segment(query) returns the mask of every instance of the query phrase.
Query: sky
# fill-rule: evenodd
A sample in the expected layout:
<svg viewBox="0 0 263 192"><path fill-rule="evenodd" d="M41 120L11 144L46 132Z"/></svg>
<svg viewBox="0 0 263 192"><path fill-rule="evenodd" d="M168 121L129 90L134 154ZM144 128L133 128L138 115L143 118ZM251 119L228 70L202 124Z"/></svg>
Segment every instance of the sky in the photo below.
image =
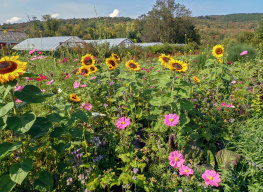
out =
<svg viewBox="0 0 263 192"><path fill-rule="evenodd" d="M156 0L0 0L0 6L1 10L0 15L0 24L7 23L17 23L26 22L33 17L37 17L37 19L41 20L43 15L49 14L54 18L60 19L83 18L88 18L108 16L113 17L130 17L135 19L139 17L140 15L148 13L156 2ZM175 0L175 2L186 6L192 12L192 16L219 15L223 15L237 13L263 13L263 0L188 0Z"/></svg>

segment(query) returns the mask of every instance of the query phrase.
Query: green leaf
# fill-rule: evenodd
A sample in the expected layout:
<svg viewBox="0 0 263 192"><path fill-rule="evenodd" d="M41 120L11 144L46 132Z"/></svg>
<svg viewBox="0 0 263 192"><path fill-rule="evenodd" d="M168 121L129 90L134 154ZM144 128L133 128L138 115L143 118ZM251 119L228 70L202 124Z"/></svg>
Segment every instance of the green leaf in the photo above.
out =
<svg viewBox="0 0 263 192"><path fill-rule="evenodd" d="M9 176L10 175L3 175L0 179L0 191L3 192L11 192L14 187L15 187L16 183L11 180Z"/></svg>
<svg viewBox="0 0 263 192"><path fill-rule="evenodd" d="M10 102L8 103L0 109L0 117L1 117L7 114L14 106L14 102Z"/></svg>
<svg viewBox="0 0 263 192"><path fill-rule="evenodd" d="M89 120L89 119L85 112L84 112L80 110L79 110L75 112L74 115L76 117L82 121L87 122L88 124Z"/></svg>
<svg viewBox="0 0 263 192"><path fill-rule="evenodd" d="M46 116L47 119L52 122L59 122L63 120L65 118L61 116L57 113L53 113L51 114Z"/></svg>
<svg viewBox="0 0 263 192"><path fill-rule="evenodd" d="M32 78L36 78L39 76L37 75L32 73L26 72L24 72L23 75L19 76L22 77L27 77Z"/></svg>
<svg viewBox="0 0 263 192"><path fill-rule="evenodd" d="M0 88L0 94L4 93L2 100L3 99L4 99L12 88L13 90L17 83L17 81L15 80L11 81L10 81L1 85Z"/></svg>
<svg viewBox="0 0 263 192"><path fill-rule="evenodd" d="M43 117L37 117L36 120L30 130L29 133L31 135L32 139L37 139L42 137L48 133L50 127L52 127L52 122L50 122L47 118Z"/></svg>
<svg viewBox="0 0 263 192"><path fill-rule="evenodd" d="M36 114L35 116L34 112L29 112L29 111L20 116L21 117L16 116L10 117L7 118L7 127L15 132L20 134L28 132L34 123L36 119Z"/></svg>
<svg viewBox="0 0 263 192"><path fill-rule="evenodd" d="M6 119L8 118L4 117L2 118L1 116L0 119L0 130L1 132L4 128L5 130L6 124Z"/></svg>
<svg viewBox="0 0 263 192"><path fill-rule="evenodd" d="M53 131L50 133L50 137L55 138L59 137L65 133L67 132L61 127L55 127Z"/></svg>
<svg viewBox="0 0 263 192"><path fill-rule="evenodd" d="M189 111L193 109L193 105L190 101L186 100L181 100L179 101L180 103L180 107L181 109Z"/></svg>
<svg viewBox="0 0 263 192"><path fill-rule="evenodd" d="M145 180L146 182L146 178L143 174L139 174L137 175L136 176L137 180L137 184L139 187L143 186L144 182Z"/></svg>
<svg viewBox="0 0 263 192"><path fill-rule="evenodd" d="M242 156L232 151L225 149L221 149L223 150L218 151L216 155L215 155L217 163L219 166L223 166L223 168L227 168L230 164L237 165L237 164L239 161L241 157Z"/></svg>
<svg viewBox="0 0 263 192"><path fill-rule="evenodd" d="M24 161L22 164L15 164L11 165L10 170L10 176L11 180L21 185L21 184L28 174L30 170L32 167L33 163L32 159L29 158L25 160Z"/></svg>
<svg viewBox="0 0 263 192"><path fill-rule="evenodd" d="M18 142L17 142L13 144L8 142L3 142L5 143L0 144L0 160L2 159L9 154L10 151L14 151L15 150L21 146L22 146L22 142L20 141Z"/></svg>
<svg viewBox="0 0 263 192"><path fill-rule="evenodd" d="M86 185L86 186L89 191L93 191L96 190L99 185L100 181L99 182L98 178L95 178L95 179Z"/></svg>
<svg viewBox="0 0 263 192"><path fill-rule="evenodd" d="M124 162L130 162L129 154L128 153L126 154L121 154L117 156Z"/></svg>
<svg viewBox="0 0 263 192"><path fill-rule="evenodd" d="M213 153L209 150L207 150L207 164L209 164L213 166L214 169L215 166L215 159Z"/></svg>
<svg viewBox="0 0 263 192"><path fill-rule="evenodd" d="M15 97L27 103L41 103L45 101L45 96L44 96L39 88L33 85L26 85L22 90L18 91L15 92Z"/></svg>
<svg viewBox="0 0 263 192"><path fill-rule="evenodd" d="M53 181L54 183L53 178L53 177L50 173L46 171L42 171L39 176L37 180L34 183L35 190L36 189L40 191L52 191Z"/></svg>
<svg viewBox="0 0 263 192"><path fill-rule="evenodd" d="M66 150L64 149L68 149L71 145L71 143L60 143L58 144L52 145L53 150L54 148L58 153L62 153Z"/></svg>

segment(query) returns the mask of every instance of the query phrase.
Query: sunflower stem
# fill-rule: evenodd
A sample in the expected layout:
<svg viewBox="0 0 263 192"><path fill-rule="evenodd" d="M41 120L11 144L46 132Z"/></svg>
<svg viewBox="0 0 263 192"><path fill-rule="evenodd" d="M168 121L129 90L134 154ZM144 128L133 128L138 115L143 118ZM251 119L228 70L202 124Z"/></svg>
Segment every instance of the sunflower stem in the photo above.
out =
<svg viewBox="0 0 263 192"><path fill-rule="evenodd" d="M15 100L14 94L14 90L13 88L10 92L11 94L12 100L14 103L14 109L13 107L14 111L14 114L17 115L17 111L18 111Z"/></svg>

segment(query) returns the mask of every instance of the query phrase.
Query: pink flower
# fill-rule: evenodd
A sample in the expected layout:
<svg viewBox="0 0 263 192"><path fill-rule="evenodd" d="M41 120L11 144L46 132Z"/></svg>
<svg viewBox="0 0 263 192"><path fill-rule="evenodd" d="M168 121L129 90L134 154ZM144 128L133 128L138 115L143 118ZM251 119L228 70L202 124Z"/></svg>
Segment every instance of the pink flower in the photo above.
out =
<svg viewBox="0 0 263 192"><path fill-rule="evenodd" d="M120 117L122 118L119 118L116 124L117 128L121 129L125 129L126 127L130 125L131 121L130 123L130 118Z"/></svg>
<svg viewBox="0 0 263 192"><path fill-rule="evenodd" d="M74 88L78 88L80 86L80 82L74 82L73 86Z"/></svg>
<svg viewBox="0 0 263 192"><path fill-rule="evenodd" d="M227 104L227 107L230 108L232 107L232 104Z"/></svg>
<svg viewBox="0 0 263 192"><path fill-rule="evenodd" d="M81 87L87 87L87 85L85 84L81 85L79 86Z"/></svg>
<svg viewBox="0 0 263 192"><path fill-rule="evenodd" d="M187 166L183 165L181 165L180 169L179 167L179 172L181 176L184 175L189 176L193 174L193 170Z"/></svg>
<svg viewBox="0 0 263 192"><path fill-rule="evenodd" d="M221 106L224 107L225 107L226 104L225 103L221 103Z"/></svg>
<svg viewBox="0 0 263 192"><path fill-rule="evenodd" d="M38 50L36 49L34 49L30 51L29 52L30 55L36 51Z"/></svg>
<svg viewBox="0 0 263 192"><path fill-rule="evenodd" d="M65 80L69 78L70 76L70 74L69 74L63 79Z"/></svg>
<svg viewBox="0 0 263 192"><path fill-rule="evenodd" d="M170 114L168 115L164 115L165 119L164 120L164 124L168 126L175 126L179 123L177 122L180 122L179 118L180 117L175 114Z"/></svg>
<svg viewBox="0 0 263 192"><path fill-rule="evenodd" d="M92 105L88 103L83 103L80 108L84 108L88 111L90 111L92 109Z"/></svg>
<svg viewBox="0 0 263 192"><path fill-rule="evenodd" d="M205 184L208 185L209 185L217 187L220 186L217 184L221 182L220 176L216 171L212 170L210 171L211 170L206 170L205 173L202 174L202 178L205 180Z"/></svg>
<svg viewBox="0 0 263 192"><path fill-rule="evenodd" d="M15 102L18 103L19 103L24 102L18 99L17 98Z"/></svg>
<svg viewBox="0 0 263 192"><path fill-rule="evenodd" d="M235 81L230 82L233 84L234 84L237 82Z"/></svg>
<svg viewBox="0 0 263 192"><path fill-rule="evenodd" d="M42 88L41 92L45 92L47 90L43 89Z"/></svg>
<svg viewBox="0 0 263 192"><path fill-rule="evenodd" d="M242 84L242 81L238 81L238 83Z"/></svg>
<svg viewBox="0 0 263 192"><path fill-rule="evenodd" d="M185 161L184 157L180 152L174 151L175 152L171 152L169 157L168 157L170 161L170 165L175 168L178 168L182 166Z"/></svg>
<svg viewBox="0 0 263 192"><path fill-rule="evenodd" d="M94 76L89 79L91 80L96 79L96 76Z"/></svg>
<svg viewBox="0 0 263 192"><path fill-rule="evenodd" d="M252 94L253 92L253 90L247 90Z"/></svg>
<svg viewBox="0 0 263 192"><path fill-rule="evenodd" d="M59 61L60 64L64 62L63 61Z"/></svg>
<svg viewBox="0 0 263 192"><path fill-rule="evenodd" d="M73 62L75 62L79 60L80 59L74 59Z"/></svg>
<svg viewBox="0 0 263 192"><path fill-rule="evenodd" d="M39 77L34 80L39 81L41 81L49 78L46 77L48 76L44 76L41 74L39 74Z"/></svg>
<svg viewBox="0 0 263 192"><path fill-rule="evenodd" d="M40 50L38 53L39 55L43 53L41 52Z"/></svg>
<svg viewBox="0 0 263 192"><path fill-rule="evenodd" d="M50 81L46 82L46 85L51 85L54 81L54 79L53 79Z"/></svg>
<svg viewBox="0 0 263 192"><path fill-rule="evenodd" d="M244 56L244 55L248 54L248 51L246 50L242 52L241 51L240 56Z"/></svg>
<svg viewBox="0 0 263 192"><path fill-rule="evenodd" d="M14 91L18 91L23 89L24 87L25 86L21 86L17 83L15 87Z"/></svg>
<svg viewBox="0 0 263 192"><path fill-rule="evenodd" d="M155 88L153 87L155 86L150 86L151 89Z"/></svg>

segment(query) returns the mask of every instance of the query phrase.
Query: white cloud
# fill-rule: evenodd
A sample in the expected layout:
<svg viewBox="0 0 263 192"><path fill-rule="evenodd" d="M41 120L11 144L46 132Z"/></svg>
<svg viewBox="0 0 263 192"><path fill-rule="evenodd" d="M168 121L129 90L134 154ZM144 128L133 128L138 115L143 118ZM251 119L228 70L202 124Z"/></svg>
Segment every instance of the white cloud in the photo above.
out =
<svg viewBox="0 0 263 192"><path fill-rule="evenodd" d="M51 16L52 18L56 18L61 14L56 13L54 14L52 14Z"/></svg>
<svg viewBox="0 0 263 192"><path fill-rule="evenodd" d="M21 18L17 17L13 17L10 19L5 21L8 23L15 23L21 20Z"/></svg>
<svg viewBox="0 0 263 192"><path fill-rule="evenodd" d="M109 17L118 17L120 12L119 11L118 9L114 9L113 13L110 14Z"/></svg>

